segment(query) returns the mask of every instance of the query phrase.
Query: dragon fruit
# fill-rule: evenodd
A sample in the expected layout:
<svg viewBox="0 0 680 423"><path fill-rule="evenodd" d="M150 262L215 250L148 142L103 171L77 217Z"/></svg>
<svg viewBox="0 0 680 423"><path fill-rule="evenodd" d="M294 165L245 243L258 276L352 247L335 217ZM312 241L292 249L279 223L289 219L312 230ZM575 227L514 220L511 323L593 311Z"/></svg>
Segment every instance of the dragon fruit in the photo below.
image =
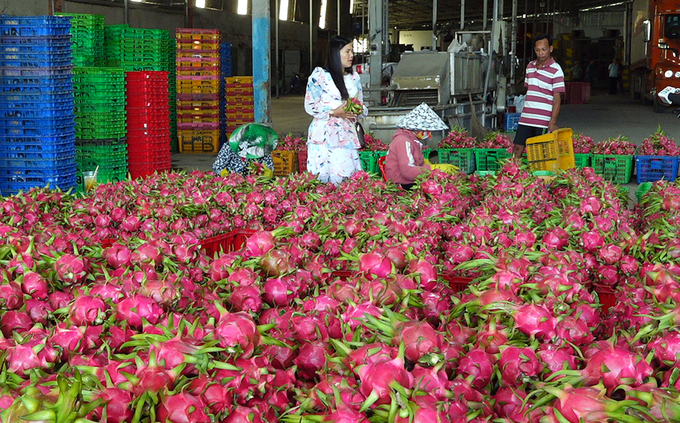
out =
<svg viewBox="0 0 680 423"><path fill-rule="evenodd" d="M251 357L255 349L261 341L261 337L257 327L252 317L246 313L242 312L230 313L224 312L215 326L215 335L219 345L224 348L228 353L245 358Z"/></svg>
<svg viewBox="0 0 680 423"><path fill-rule="evenodd" d="M680 148L673 138L669 137L659 126L653 135L643 140L641 145L637 149L637 155L650 156L680 156Z"/></svg>
<svg viewBox="0 0 680 423"><path fill-rule="evenodd" d="M175 394L161 396L161 400L157 412L157 416L160 422L165 423L210 423L211 420L205 411L206 406L201 399L201 398L190 394L186 392L182 392Z"/></svg>
<svg viewBox="0 0 680 423"><path fill-rule="evenodd" d="M619 135L620 136L608 138L604 141L595 144L591 151L593 154L602 155L634 155L637 147L634 143L630 142L627 137Z"/></svg>
<svg viewBox="0 0 680 423"><path fill-rule="evenodd" d="M415 382L412 374L405 369L404 364L404 345L400 344L399 351L396 358L390 360L378 361L371 363L358 366L355 370L361 382L360 388L360 392L366 397L366 401L362 407L362 410L366 410L374 404L378 405L385 404L390 402L390 396L393 390L402 389L409 389L413 388Z"/></svg>
<svg viewBox="0 0 680 423"><path fill-rule="evenodd" d="M89 272L89 264L86 258L67 253L59 257L54 264L54 268L58 279L67 285L83 282Z"/></svg>

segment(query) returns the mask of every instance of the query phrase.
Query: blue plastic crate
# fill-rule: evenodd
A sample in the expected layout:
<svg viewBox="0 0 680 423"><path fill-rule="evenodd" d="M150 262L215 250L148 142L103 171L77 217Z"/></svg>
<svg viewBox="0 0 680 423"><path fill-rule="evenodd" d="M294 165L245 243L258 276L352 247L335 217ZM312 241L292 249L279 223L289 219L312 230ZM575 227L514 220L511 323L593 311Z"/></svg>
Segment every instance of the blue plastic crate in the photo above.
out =
<svg viewBox="0 0 680 423"><path fill-rule="evenodd" d="M65 75L72 75L73 65L69 65L67 66L58 66L46 68L30 68L22 67L0 68L0 76L11 77L39 77Z"/></svg>
<svg viewBox="0 0 680 423"><path fill-rule="evenodd" d="M678 175L678 170L679 158L672 156L635 156L637 179L638 184L645 182L653 182L659 180L675 181Z"/></svg>
<svg viewBox="0 0 680 423"><path fill-rule="evenodd" d="M45 160L47 159L13 158L0 158L0 176L6 176L6 171L13 175L31 175L42 176L69 172L71 168L75 168L75 149L73 153L56 159Z"/></svg>
<svg viewBox="0 0 680 423"><path fill-rule="evenodd" d="M73 106L69 107L70 106L49 107L48 104L46 108L38 109L31 109L23 108L5 109L0 103L0 117L18 119L26 118L35 119L55 119L67 117L75 115Z"/></svg>
<svg viewBox="0 0 680 423"><path fill-rule="evenodd" d="M37 177L26 178L16 177L0 177L0 191L5 195L13 195L18 193L21 191L25 192L33 188L41 188L49 185L52 188L58 188L65 191L76 187L77 180L75 172L72 174L61 175L54 177L49 177L45 178Z"/></svg>
<svg viewBox="0 0 680 423"><path fill-rule="evenodd" d="M23 159L31 161L36 160L46 160L53 161L66 157L75 156L76 152L75 144L72 141L70 144L56 145L54 150L50 151L34 151L24 148L12 148L6 145L0 144L0 160Z"/></svg>
<svg viewBox="0 0 680 423"><path fill-rule="evenodd" d="M66 131L50 136L33 136L21 135L17 136L5 135L0 134L0 144L1 148L12 149L24 148L27 151L55 151L63 145L74 144L75 142L75 130L71 129L70 131Z"/></svg>
<svg viewBox="0 0 680 423"><path fill-rule="evenodd" d="M46 103L65 104L74 104L74 95L72 91L32 92L27 93L5 92L0 92L0 103L7 105L16 105L13 107L38 108L43 107Z"/></svg>
<svg viewBox="0 0 680 423"><path fill-rule="evenodd" d="M24 17L14 17L2 16L0 19L0 36L40 37L41 36L68 35L71 27L69 17L46 16Z"/></svg>
<svg viewBox="0 0 680 423"><path fill-rule="evenodd" d="M42 68L61 67L71 65L72 59L70 52L54 54L27 54L5 53L0 54L0 66L14 68Z"/></svg>
<svg viewBox="0 0 680 423"><path fill-rule="evenodd" d="M72 84L69 82L65 82L67 83L55 84L51 86L47 85L10 85L0 84L0 95L20 95L25 93L28 94L34 94L58 92L65 93L72 92L73 88Z"/></svg>
<svg viewBox="0 0 680 423"><path fill-rule="evenodd" d="M71 45L71 34L66 34L64 35L42 36L33 37L23 36L4 36L0 37L0 47L9 46L20 47L26 45L30 46L35 45L44 45L51 46L49 45L61 46L65 44Z"/></svg>
<svg viewBox="0 0 680 423"><path fill-rule="evenodd" d="M7 55L46 54L50 53L51 54L67 53L71 55L71 41L66 41L64 42L27 44L4 44L0 42L0 54Z"/></svg>
<svg viewBox="0 0 680 423"><path fill-rule="evenodd" d="M504 129L507 131L512 132L516 131L519 123L519 121L521 114L519 113L506 113L505 116L505 122Z"/></svg>
<svg viewBox="0 0 680 423"><path fill-rule="evenodd" d="M16 127L32 128L41 127L53 128L62 127L75 124L75 115L72 113L69 114L50 119L41 119L22 117L24 118L11 118L0 116L0 126L11 127L9 128Z"/></svg>
<svg viewBox="0 0 680 423"><path fill-rule="evenodd" d="M0 124L0 135L21 136L35 136L39 137L48 136L54 136L64 132L69 132L74 130L74 123L61 126L53 126L31 127L18 126L14 127L4 127Z"/></svg>
<svg viewBox="0 0 680 423"><path fill-rule="evenodd" d="M50 91L54 91L57 87L69 85L63 89L66 90L72 90L73 86L72 75L57 75L55 76L47 76L43 77L37 76L29 77L31 76L23 77L12 77L0 76L0 84L3 88L7 88L10 90L15 89L19 89L23 87L29 88L34 87Z"/></svg>

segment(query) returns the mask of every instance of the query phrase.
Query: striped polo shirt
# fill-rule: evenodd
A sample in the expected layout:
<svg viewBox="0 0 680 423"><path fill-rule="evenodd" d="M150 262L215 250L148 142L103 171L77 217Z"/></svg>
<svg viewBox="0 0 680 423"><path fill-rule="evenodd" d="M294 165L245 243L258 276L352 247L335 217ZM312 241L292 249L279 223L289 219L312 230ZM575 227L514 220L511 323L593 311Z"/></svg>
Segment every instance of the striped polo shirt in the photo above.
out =
<svg viewBox="0 0 680 423"><path fill-rule="evenodd" d="M551 57L545 65L541 68L537 68L536 64L536 60L529 63L526 72L525 86L528 88L524 105L519 122L523 125L544 128L548 128L552 113L554 98L555 93L560 93L565 92L564 76L563 71L559 64Z"/></svg>

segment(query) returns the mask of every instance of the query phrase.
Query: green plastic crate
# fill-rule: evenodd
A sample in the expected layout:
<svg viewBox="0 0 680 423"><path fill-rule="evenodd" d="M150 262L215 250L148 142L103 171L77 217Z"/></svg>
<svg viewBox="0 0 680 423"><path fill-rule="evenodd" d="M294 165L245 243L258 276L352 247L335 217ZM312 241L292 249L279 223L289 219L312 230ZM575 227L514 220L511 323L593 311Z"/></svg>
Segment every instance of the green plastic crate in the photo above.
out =
<svg viewBox="0 0 680 423"><path fill-rule="evenodd" d="M652 188L653 184L652 182L644 182L640 184L639 185L635 192L638 204L640 202L641 202L643 196Z"/></svg>
<svg viewBox="0 0 680 423"><path fill-rule="evenodd" d="M575 153L574 155L575 163L575 167L578 168L591 167L591 163L592 155L589 153Z"/></svg>
<svg viewBox="0 0 680 423"><path fill-rule="evenodd" d="M474 150L476 169L478 171L498 171L501 167L499 161L511 158L513 153L508 153L506 149L480 149L478 148Z"/></svg>
<svg viewBox="0 0 680 423"><path fill-rule="evenodd" d="M604 155L592 154L592 167L596 173L603 176L603 178L619 184L625 184L630 181L633 171L634 156L610 155Z"/></svg>
<svg viewBox="0 0 680 423"><path fill-rule="evenodd" d="M466 149L439 149L437 150L439 157L439 163L451 164L457 166L462 173L470 174L474 172L476 164L475 161L475 149L470 148Z"/></svg>
<svg viewBox="0 0 680 423"><path fill-rule="evenodd" d="M100 167L97 173L97 183L100 184L109 183L113 183L123 181L127 179L128 171L127 167L119 169L108 169ZM76 173L76 188L78 192L84 192L84 188L82 172L79 168ZM91 171L95 169L87 169L87 171Z"/></svg>
<svg viewBox="0 0 680 423"><path fill-rule="evenodd" d="M373 151L359 151L359 156L361 164L362 170L368 173L377 173L377 158Z"/></svg>

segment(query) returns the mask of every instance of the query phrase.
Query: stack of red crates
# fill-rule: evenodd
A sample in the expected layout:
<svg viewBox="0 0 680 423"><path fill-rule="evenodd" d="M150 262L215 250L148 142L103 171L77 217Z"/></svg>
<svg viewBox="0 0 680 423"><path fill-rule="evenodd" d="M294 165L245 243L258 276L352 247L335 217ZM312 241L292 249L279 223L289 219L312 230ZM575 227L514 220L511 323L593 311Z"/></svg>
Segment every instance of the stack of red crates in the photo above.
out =
<svg viewBox="0 0 680 423"><path fill-rule="evenodd" d="M217 29L178 28L176 32L177 52L176 64L177 68L177 113L179 150L183 153L217 153L219 149L220 137L220 89L221 67L221 32Z"/></svg>
<svg viewBox="0 0 680 423"><path fill-rule="evenodd" d="M225 113L227 138L237 128L244 124L254 122L254 101L253 78L252 76L225 77Z"/></svg>
<svg viewBox="0 0 680 423"><path fill-rule="evenodd" d="M168 71L135 71L137 72L126 72L127 104L126 109L128 117L127 123L128 143L128 168L132 178L150 175L156 172L171 170L170 135L169 98L168 85Z"/></svg>

